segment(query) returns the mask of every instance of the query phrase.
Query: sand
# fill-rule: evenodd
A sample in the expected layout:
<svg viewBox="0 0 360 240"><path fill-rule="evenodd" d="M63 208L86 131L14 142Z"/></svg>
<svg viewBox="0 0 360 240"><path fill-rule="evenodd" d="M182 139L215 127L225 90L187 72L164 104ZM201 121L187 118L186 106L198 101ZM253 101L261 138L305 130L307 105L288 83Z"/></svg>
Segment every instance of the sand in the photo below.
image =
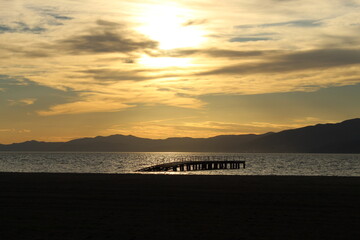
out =
<svg viewBox="0 0 360 240"><path fill-rule="evenodd" d="M350 177L312 177L258 176L183 176L153 175L67 174L12 173L0 173L0 238L5 240L16 239L77 239L226 239L230 240L251 239L360 239L360 178Z"/></svg>

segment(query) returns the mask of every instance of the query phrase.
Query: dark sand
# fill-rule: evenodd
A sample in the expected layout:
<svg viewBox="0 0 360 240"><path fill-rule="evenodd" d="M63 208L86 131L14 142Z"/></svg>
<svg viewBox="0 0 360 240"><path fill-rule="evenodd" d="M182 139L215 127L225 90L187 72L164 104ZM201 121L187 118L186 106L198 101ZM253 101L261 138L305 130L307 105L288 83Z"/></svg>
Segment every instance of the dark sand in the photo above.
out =
<svg viewBox="0 0 360 240"><path fill-rule="evenodd" d="M28 239L77 239L226 239L230 240L251 239L360 239L360 178L326 177L284 177L262 176L179 176L157 175L117 175L95 174L28 174L0 173L0 239L6 240L15 239L23 240Z"/></svg>

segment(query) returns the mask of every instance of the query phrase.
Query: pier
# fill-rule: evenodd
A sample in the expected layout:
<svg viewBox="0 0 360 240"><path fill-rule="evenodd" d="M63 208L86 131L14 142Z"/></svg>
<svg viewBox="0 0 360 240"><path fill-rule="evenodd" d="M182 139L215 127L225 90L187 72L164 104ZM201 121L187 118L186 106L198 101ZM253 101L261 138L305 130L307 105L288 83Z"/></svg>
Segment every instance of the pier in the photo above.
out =
<svg viewBox="0 0 360 240"><path fill-rule="evenodd" d="M196 160L194 161L183 161L166 163L155 165L138 170L138 171L143 172L169 171L190 171L211 170L234 169L238 169L245 168L245 161L235 160Z"/></svg>

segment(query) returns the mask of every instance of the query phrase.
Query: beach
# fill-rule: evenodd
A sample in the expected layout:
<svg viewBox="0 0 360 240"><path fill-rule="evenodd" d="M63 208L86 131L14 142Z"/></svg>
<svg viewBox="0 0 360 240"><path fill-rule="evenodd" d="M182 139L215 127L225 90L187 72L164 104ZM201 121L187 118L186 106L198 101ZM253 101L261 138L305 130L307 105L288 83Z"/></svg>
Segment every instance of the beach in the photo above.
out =
<svg viewBox="0 0 360 240"><path fill-rule="evenodd" d="M360 196L360 177L312 177L290 176L219 176L140 174L79 174L45 173L0 173L0 207L1 218L0 227L1 239L143 239L309 239L358 239L360 222L359 210Z"/></svg>

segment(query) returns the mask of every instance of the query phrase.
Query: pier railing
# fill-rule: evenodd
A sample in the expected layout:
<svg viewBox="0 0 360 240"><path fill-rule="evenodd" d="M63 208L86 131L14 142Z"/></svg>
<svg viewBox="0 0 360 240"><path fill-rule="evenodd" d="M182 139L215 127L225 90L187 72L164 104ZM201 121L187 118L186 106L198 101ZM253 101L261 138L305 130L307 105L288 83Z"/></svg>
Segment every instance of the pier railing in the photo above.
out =
<svg viewBox="0 0 360 240"><path fill-rule="evenodd" d="M147 172L160 171L191 171L208 170L231 169L236 169L245 168L245 161L240 160L240 156L187 156L185 161L179 159L180 161L165 163L147 167L137 171Z"/></svg>

